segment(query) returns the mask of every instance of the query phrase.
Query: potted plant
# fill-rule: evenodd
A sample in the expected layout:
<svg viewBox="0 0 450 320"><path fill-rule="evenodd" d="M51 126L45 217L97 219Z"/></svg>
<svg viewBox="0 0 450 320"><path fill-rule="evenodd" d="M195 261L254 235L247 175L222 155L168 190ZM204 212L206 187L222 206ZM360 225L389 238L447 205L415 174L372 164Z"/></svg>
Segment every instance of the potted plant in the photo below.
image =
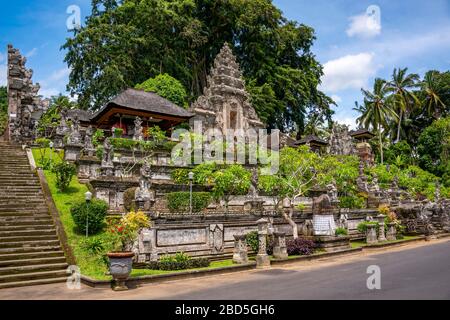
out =
<svg viewBox="0 0 450 320"><path fill-rule="evenodd" d="M109 259L110 273L115 281L115 285L112 289L116 291L128 290L126 282L132 270L132 265L134 254L131 249L135 240L137 239L140 229L150 227L151 224L149 219L145 213L140 211L136 212L130 212L123 217L116 223L111 225L108 231L112 237L113 252L106 253Z"/></svg>

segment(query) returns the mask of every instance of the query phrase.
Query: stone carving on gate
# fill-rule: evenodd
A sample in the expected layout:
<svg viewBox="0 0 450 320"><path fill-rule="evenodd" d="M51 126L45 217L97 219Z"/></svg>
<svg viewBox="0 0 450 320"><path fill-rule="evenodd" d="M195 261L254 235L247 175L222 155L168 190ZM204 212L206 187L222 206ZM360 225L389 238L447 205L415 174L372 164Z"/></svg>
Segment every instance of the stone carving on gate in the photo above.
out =
<svg viewBox="0 0 450 320"><path fill-rule="evenodd" d="M210 246L212 249L213 253L218 253L223 252L224 248L224 229L223 224L211 224L209 227L209 240Z"/></svg>

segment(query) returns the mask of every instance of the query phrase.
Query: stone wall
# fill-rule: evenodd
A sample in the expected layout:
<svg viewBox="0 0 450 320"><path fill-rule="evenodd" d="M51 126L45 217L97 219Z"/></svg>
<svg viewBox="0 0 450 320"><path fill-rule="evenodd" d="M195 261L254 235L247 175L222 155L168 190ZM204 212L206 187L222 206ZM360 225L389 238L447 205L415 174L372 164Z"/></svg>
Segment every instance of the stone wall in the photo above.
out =
<svg viewBox="0 0 450 320"><path fill-rule="evenodd" d="M141 232L135 251L139 256L139 262L154 260L164 254L174 254L181 251L193 256L215 258L220 258L232 254L234 246L234 234L246 234L253 231L257 231L257 220L263 217L268 218L273 231L284 232L288 238L292 237L292 227L278 214L271 212L252 214L217 212L213 214L171 214L167 213L151 214L153 226ZM365 220L367 216L375 216L379 213L374 210L347 210L350 235L354 238L360 238L364 237L355 229L359 223ZM299 232L305 234L308 221L312 220L312 212L296 212L293 217L298 226ZM339 221L340 215L335 213L335 221Z"/></svg>

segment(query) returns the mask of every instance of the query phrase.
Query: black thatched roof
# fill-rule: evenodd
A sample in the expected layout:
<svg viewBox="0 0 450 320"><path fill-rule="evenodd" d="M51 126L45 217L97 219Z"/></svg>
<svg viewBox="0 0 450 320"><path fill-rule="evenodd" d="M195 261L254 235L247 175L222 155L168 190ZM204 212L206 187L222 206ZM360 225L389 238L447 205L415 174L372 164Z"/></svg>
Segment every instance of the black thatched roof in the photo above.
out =
<svg viewBox="0 0 450 320"><path fill-rule="evenodd" d="M312 142L314 142L318 144L326 145L329 143L325 141L314 135L309 135L295 142L297 143L294 144L299 145L306 144Z"/></svg>
<svg viewBox="0 0 450 320"><path fill-rule="evenodd" d="M90 112L84 110L76 109L71 109L67 111L67 118L69 119L73 119L78 116L78 120L81 122L90 122L90 120L93 114Z"/></svg>
<svg viewBox="0 0 450 320"><path fill-rule="evenodd" d="M369 138L376 136L373 133L366 129L362 128L359 129L355 131L352 131L348 134L353 137L360 137L358 136L371 137Z"/></svg>
<svg viewBox="0 0 450 320"><path fill-rule="evenodd" d="M195 115L178 106L166 99L161 97L155 93L130 88L121 93L109 102L97 112L93 115L92 120L96 120L102 114L110 108L114 106L117 106L133 110L144 111L157 114L174 116L188 119Z"/></svg>

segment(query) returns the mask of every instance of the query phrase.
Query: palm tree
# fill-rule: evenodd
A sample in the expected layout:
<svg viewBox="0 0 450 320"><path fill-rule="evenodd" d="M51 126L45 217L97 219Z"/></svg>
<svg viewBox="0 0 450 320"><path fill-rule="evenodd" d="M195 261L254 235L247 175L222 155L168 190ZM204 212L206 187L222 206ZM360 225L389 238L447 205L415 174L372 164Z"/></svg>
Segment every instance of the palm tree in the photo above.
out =
<svg viewBox="0 0 450 320"><path fill-rule="evenodd" d="M425 97L423 102L426 107L428 115L433 117L436 119L440 116L441 110L446 107L442 100L440 96L442 87L441 89L437 76L440 73L437 71L430 71L425 74L424 79L421 84L421 90L425 93Z"/></svg>
<svg viewBox="0 0 450 320"><path fill-rule="evenodd" d="M373 92L361 88L361 90L364 96L364 106L358 106L355 110L362 112L361 116L357 119L358 123L366 128L371 126L378 131L380 153L382 165L384 160L383 155L382 128L387 126L387 121L393 118L397 118L397 114L395 112L390 106L387 100L388 89L385 80L377 78L374 84Z"/></svg>
<svg viewBox="0 0 450 320"><path fill-rule="evenodd" d="M388 92L392 93L393 102L399 115L398 119L398 123L396 143L400 141L400 135L401 127L404 116L405 113L409 113L415 105L419 104L418 97L410 90L418 86L419 75L415 74L407 74L407 68L401 69L395 68L392 76L392 80L386 83L386 88Z"/></svg>

